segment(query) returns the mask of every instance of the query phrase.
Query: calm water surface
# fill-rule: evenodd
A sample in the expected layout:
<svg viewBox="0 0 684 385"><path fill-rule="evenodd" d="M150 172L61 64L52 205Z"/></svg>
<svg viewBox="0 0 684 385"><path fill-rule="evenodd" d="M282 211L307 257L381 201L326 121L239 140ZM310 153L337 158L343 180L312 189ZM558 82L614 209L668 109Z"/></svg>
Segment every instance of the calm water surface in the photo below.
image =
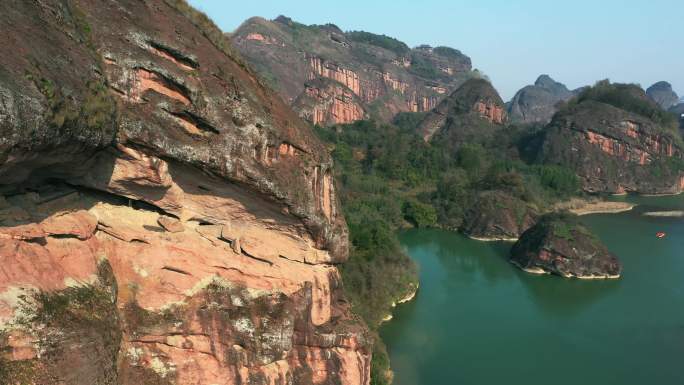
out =
<svg viewBox="0 0 684 385"><path fill-rule="evenodd" d="M415 300L396 309L393 320L382 327L381 333L389 349L397 385L512 384L538 385L591 384L611 385L648 384L684 384L684 218L655 218L643 216L644 211L684 210L684 196L653 198L622 198L640 203L636 209L628 213L584 216L583 220L624 263L623 279L612 281L591 281L567 280L552 276L529 275L513 267L506 259L510 244L477 242L451 232L432 230L414 230L402 234L401 239L408 252L421 268L421 289ZM654 236L657 231L667 232L667 238L659 239Z"/></svg>

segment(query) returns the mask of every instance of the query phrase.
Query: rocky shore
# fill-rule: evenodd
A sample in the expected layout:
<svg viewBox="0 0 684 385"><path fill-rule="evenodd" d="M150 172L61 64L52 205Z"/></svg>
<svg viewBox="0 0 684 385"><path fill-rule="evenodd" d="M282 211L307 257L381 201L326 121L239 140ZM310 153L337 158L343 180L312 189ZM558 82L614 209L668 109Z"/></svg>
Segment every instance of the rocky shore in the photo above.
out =
<svg viewBox="0 0 684 385"><path fill-rule="evenodd" d="M621 262L588 229L579 223L577 216L562 213L560 214L549 214L545 216L534 226L524 233L511 250L510 261L524 271L535 274L553 274L566 278L595 279L610 279L619 278L622 270Z"/></svg>
<svg viewBox="0 0 684 385"><path fill-rule="evenodd" d="M397 305L406 303L412 301L416 296L418 292L420 284L418 283L415 285L411 284L410 286L411 288L408 294L392 303L392 308L395 308ZM393 314L389 313L382 319L381 323L387 322L393 319Z"/></svg>

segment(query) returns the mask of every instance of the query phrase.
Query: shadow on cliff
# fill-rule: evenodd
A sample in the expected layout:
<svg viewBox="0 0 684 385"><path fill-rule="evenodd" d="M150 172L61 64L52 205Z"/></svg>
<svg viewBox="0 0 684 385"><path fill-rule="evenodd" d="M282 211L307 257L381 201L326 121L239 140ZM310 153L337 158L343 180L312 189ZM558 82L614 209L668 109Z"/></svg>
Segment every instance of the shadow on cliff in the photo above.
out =
<svg viewBox="0 0 684 385"><path fill-rule="evenodd" d="M89 209L99 200L117 204L131 204L127 198L122 197L81 186L78 182L89 175L96 173L98 178L111 179L114 167L114 157L104 162L98 160L106 149L96 151L74 143L39 152L16 155L12 162L5 163L0 171L0 226L13 226L39 222L61 211L72 209ZM82 192L97 199L84 199Z"/></svg>
<svg viewBox="0 0 684 385"><path fill-rule="evenodd" d="M303 223L283 210L286 205L277 203L273 199L249 186L227 180L196 168L176 162L169 161L169 173L174 181L186 196L193 196L191 200L195 206L188 208L200 216L196 220L220 223L227 218L249 220L253 217L262 222L280 223L287 226L294 225L299 225Z"/></svg>

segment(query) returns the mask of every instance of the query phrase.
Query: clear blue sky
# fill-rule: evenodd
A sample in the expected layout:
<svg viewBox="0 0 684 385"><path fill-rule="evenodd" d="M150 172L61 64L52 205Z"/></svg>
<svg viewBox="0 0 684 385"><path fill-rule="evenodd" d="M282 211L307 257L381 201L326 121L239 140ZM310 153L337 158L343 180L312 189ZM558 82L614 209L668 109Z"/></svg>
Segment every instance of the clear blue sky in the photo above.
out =
<svg viewBox="0 0 684 385"><path fill-rule="evenodd" d="M684 0L575 0L571 1L531 0L420 0L354 0L338 1L306 0L253 0L249 1L189 0L193 5L207 14L226 32L234 31L247 17L258 16L272 19L282 14L305 24L334 23L344 30L363 30L395 37L411 46L422 44L445 45L459 49L472 58L474 66L487 74L506 101L520 88L533 82L539 74L547 73L572 89L607 77L613 81L638 83L646 87L659 80L670 81L680 96L684 91Z"/></svg>

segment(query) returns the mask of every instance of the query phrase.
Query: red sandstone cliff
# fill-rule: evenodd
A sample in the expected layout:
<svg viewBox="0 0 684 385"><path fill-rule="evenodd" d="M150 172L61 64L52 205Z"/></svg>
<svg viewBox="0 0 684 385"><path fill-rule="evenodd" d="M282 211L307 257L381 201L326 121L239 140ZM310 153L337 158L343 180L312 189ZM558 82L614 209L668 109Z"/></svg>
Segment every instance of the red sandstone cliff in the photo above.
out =
<svg viewBox="0 0 684 385"><path fill-rule="evenodd" d="M369 384L370 352L364 327L352 318L342 294L337 267L347 256L347 228L337 206L329 156L304 123L254 77L210 22L181 1L80 0L29 2L13 0L2 3L0 26L5 42L0 48L0 229L0 383L7 384Z"/></svg>
<svg viewBox="0 0 684 385"><path fill-rule="evenodd" d="M584 101L575 106L556 115L550 125L545 129L539 156L541 161L565 165L575 171L580 178L584 189L590 192L624 193L629 192L648 194L672 194L684 191L684 174L682 170L684 163L684 153L680 138L674 128L661 127L649 118L607 104L594 101Z"/></svg>
<svg viewBox="0 0 684 385"><path fill-rule="evenodd" d="M402 43L390 38L358 32L345 33L334 25L306 26L295 22L285 17L280 17L272 21L256 18L248 19L231 37L237 49L262 76L270 82L301 116L316 124L346 123L366 118L373 114L379 119L390 120L396 113L404 111L422 112L431 110L446 96L472 75L470 59L456 50L445 47L434 48L423 46L412 50Z"/></svg>

